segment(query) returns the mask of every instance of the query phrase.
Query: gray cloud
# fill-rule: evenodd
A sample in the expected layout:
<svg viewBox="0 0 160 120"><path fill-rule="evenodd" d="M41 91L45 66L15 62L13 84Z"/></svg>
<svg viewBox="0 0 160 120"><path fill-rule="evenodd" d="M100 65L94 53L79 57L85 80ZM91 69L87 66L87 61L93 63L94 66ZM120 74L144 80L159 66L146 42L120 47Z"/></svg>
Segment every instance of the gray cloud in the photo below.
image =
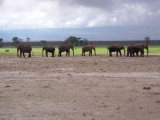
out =
<svg viewBox="0 0 160 120"><path fill-rule="evenodd" d="M0 0L0 6L2 4L4 0Z"/></svg>
<svg viewBox="0 0 160 120"><path fill-rule="evenodd" d="M159 20L160 18L160 1L158 0L150 1L152 0L117 0L119 1L113 0L26 0L0 0L0 29L21 28L39 28L66 27L83 27L106 26L116 26L137 25L141 25L160 24Z"/></svg>

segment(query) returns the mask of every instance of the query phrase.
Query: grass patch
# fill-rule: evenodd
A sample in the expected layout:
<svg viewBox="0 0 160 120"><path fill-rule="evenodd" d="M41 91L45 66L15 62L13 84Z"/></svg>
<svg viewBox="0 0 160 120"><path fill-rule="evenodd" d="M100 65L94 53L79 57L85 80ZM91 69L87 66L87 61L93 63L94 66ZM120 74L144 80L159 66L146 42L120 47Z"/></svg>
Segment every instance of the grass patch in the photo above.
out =
<svg viewBox="0 0 160 120"><path fill-rule="evenodd" d="M17 54L16 47L3 47L5 48L0 48L0 56L16 56ZM42 46L34 46L33 45L32 50L35 56L41 56L42 54ZM153 54L152 53L156 54L160 54L160 46L149 46L149 54ZM98 54L100 53L107 54L107 46L97 46L96 49L96 53ZM80 55L82 52L82 46L77 46L79 47L75 47L75 55ZM55 55L58 55L58 46L55 46ZM70 50L70 54L72 55L72 50ZM124 52L122 49L121 53L122 51L122 56ZM6 50L9 50L9 52L6 52ZM143 51L146 53L146 50ZM48 54L51 55L51 53ZM127 53L127 48L126 51ZM64 54L66 53L61 53ZM93 53L94 55L94 52Z"/></svg>

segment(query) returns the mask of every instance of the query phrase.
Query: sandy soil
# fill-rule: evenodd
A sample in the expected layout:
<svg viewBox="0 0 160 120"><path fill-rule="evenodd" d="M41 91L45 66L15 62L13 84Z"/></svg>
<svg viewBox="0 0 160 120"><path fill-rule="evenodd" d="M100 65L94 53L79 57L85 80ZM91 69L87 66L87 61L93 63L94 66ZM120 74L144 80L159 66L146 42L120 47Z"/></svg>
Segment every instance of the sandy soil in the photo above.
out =
<svg viewBox="0 0 160 120"><path fill-rule="evenodd" d="M54 57L55 58L47 57L49 58L37 56L30 58L4 57L0 57L0 120L159 120L160 118L160 56L154 55L148 57L136 57L132 58L128 57L109 57L106 55L99 55L90 57L88 56ZM145 87L148 87L152 89L142 89Z"/></svg>

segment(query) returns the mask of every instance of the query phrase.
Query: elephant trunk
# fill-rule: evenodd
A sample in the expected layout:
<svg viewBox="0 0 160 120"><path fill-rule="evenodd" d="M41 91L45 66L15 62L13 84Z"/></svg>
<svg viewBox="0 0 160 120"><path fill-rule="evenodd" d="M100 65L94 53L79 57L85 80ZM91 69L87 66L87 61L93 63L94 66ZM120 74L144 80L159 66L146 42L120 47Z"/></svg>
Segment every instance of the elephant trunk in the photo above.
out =
<svg viewBox="0 0 160 120"><path fill-rule="evenodd" d="M17 48L17 56L19 57L18 51L19 53L19 48Z"/></svg>
<svg viewBox="0 0 160 120"><path fill-rule="evenodd" d="M44 49L43 47L42 49L42 57L44 57L43 53Z"/></svg>

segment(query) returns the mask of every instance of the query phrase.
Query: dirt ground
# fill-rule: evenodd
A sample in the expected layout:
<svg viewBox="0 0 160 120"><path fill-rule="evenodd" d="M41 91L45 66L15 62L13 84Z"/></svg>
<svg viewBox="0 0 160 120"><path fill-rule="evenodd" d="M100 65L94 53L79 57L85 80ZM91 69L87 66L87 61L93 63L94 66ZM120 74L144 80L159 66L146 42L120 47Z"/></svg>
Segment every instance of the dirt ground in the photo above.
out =
<svg viewBox="0 0 160 120"><path fill-rule="evenodd" d="M159 120L160 118L160 56L156 55L151 55L148 57L109 57L106 55L101 55L89 57L89 56L78 56L65 57L64 55L61 57L48 57L34 56L30 58L4 57L0 57L0 120Z"/></svg>

